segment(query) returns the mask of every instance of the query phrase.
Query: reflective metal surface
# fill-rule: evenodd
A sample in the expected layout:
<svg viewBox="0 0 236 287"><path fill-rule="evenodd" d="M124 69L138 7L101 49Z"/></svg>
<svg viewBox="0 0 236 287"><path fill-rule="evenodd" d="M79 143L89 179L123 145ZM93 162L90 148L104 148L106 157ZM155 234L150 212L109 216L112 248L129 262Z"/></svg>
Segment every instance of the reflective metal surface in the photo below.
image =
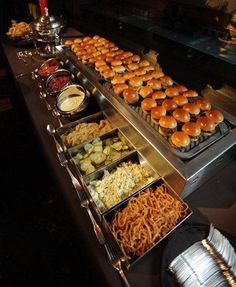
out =
<svg viewBox="0 0 236 287"><path fill-rule="evenodd" d="M234 120L229 133L190 160L182 160L171 152L169 147L166 143L165 139L160 136L152 126L148 124L140 117L138 117L135 111L124 104L123 100L118 97L114 97L101 81L101 78L93 70L79 62L75 56L67 49L60 46L57 48L60 50L62 59L65 61L66 66L77 75L78 81L87 89L91 91L92 95L96 98L99 105L111 123L115 126L121 129L124 134L130 139L137 149L151 164L161 177L164 177L170 186L183 198L187 196L196 189L214 174L220 168L235 157L236 145L236 129L234 124L236 120ZM228 114L224 113L226 119L228 119Z"/></svg>

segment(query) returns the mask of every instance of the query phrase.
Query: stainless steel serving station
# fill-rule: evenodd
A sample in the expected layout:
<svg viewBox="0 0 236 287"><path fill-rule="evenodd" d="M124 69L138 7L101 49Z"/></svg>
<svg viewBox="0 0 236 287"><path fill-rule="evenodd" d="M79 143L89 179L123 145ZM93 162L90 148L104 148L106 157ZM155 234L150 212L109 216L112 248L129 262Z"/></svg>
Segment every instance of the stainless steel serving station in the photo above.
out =
<svg viewBox="0 0 236 287"><path fill-rule="evenodd" d="M90 91L96 99L100 107L105 113L110 121L116 126L120 128L135 146L140 153L149 161L159 175L164 178L174 190L184 198L190 194L230 161L234 158L236 150L236 117L225 110L223 105L216 106L223 112L229 126L225 134L206 145L203 144L197 151L182 154L172 148L169 144L157 131L154 124L151 123L150 116L143 115L141 111L136 112L132 107L128 105L119 97L114 95L110 85L104 80L99 75L96 71L82 64L69 49L61 46L57 48L61 51L61 56L70 70L77 75L78 81ZM209 98L209 90L207 87L202 93L202 95Z"/></svg>

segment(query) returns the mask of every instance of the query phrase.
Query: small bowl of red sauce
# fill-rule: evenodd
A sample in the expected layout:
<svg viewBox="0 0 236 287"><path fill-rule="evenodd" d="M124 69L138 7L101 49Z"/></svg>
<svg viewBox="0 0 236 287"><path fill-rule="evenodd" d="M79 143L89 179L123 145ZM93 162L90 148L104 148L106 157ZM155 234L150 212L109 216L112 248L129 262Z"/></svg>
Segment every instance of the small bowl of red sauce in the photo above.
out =
<svg viewBox="0 0 236 287"><path fill-rule="evenodd" d="M68 70L64 69L59 69L57 70L47 78L46 83L46 88L47 92L51 94L55 94L59 92L69 84L71 83L72 77L71 73Z"/></svg>
<svg viewBox="0 0 236 287"><path fill-rule="evenodd" d="M50 58L44 62L43 63L39 68L38 71L38 75L41 77L45 78L49 76L57 70L61 65L61 64L58 60L54 58Z"/></svg>

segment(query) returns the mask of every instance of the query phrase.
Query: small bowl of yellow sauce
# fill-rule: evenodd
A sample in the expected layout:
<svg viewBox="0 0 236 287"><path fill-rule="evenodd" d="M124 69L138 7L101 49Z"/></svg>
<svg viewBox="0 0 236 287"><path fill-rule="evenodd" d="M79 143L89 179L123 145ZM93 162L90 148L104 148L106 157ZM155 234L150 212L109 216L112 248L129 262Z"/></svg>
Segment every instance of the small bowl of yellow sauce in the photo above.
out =
<svg viewBox="0 0 236 287"><path fill-rule="evenodd" d="M75 84L73 84L65 87L57 97L56 105L57 109L61 115L68 117L71 117L76 115L80 113L86 109L88 105L90 93L86 90L83 86Z"/></svg>

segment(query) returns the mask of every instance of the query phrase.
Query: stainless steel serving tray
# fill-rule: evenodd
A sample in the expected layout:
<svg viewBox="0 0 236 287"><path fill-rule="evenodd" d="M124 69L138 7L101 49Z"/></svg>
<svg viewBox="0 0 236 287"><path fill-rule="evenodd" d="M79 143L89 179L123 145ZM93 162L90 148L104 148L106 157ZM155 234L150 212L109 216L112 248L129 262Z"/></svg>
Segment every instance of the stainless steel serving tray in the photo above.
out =
<svg viewBox="0 0 236 287"><path fill-rule="evenodd" d="M159 244L167 237L186 220L192 213L192 211L188 206L176 193L166 182L163 178L160 178L156 180L156 181L149 184L143 188L134 193L133 195L126 199L116 206L109 210L103 214L103 224L108 233L112 234L112 238L116 243L116 244L119 249L120 254L122 254L122 260L125 264L126 268L128 269L135 265L138 261L146 255L155 247ZM167 188L168 193L174 198L178 200L187 206L187 212L186 216L182 219L168 232L141 256L139 257L129 259L122 250L122 249L119 244L112 230L110 225L114 217L117 212L124 209L127 205L130 199L136 197L142 192L148 189L149 188L155 189L157 187L163 185L161 184L165 184Z"/></svg>
<svg viewBox="0 0 236 287"><path fill-rule="evenodd" d="M127 138L118 128L114 129L109 132L103 134L81 144L80 145L74 146L68 149L68 153L70 154L72 160L77 168L78 172L81 173L82 176L85 176L89 174L85 174L81 169L80 165L76 163L76 162L74 159L75 155L79 153L83 154L85 150L84 149L85 145L87 144L91 144L96 138L100 138L101 141L103 141L110 138L117 137L118 137L118 133L119 133L123 136L126 141L127 145L130 148L126 151L123 151L123 155L122 155L118 158L112 162L107 164L100 164L96 169L94 172L95 172L101 168L105 168L114 162L119 159L121 159L131 153L135 150L134 146L132 144Z"/></svg>
<svg viewBox="0 0 236 287"><path fill-rule="evenodd" d="M55 135L57 139L63 148L66 153L69 150L67 149L71 149L71 146L67 145L64 139L65 135L67 135L74 130L74 129L78 124L85 123L90 123L94 122L99 123L101 119L102 120L106 120L105 119L109 121L106 116L104 112L101 111L96 113L80 119L76 121L71 122L67 124L62 127L57 128Z"/></svg>
<svg viewBox="0 0 236 287"><path fill-rule="evenodd" d="M150 176L154 177L153 178L152 182L160 177L159 174L157 174L153 168L147 161L139 152L135 151L134 151L129 154L119 159L108 165L103 167L92 173L83 177L83 186L97 214L102 221L102 215L109 210L124 200L124 198L120 200L121 201L117 203L113 206L109 208L105 208L102 210L95 201L92 196L89 189L89 184L93 181L102 179L104 175L104 172L108 172L110 173L116 169L121 163L126 162L131 162L139 164L149 172ZM134 193L138 190L134 189L127 197L128 199ZM139 189L142 187L138 188Z"/></svg>

